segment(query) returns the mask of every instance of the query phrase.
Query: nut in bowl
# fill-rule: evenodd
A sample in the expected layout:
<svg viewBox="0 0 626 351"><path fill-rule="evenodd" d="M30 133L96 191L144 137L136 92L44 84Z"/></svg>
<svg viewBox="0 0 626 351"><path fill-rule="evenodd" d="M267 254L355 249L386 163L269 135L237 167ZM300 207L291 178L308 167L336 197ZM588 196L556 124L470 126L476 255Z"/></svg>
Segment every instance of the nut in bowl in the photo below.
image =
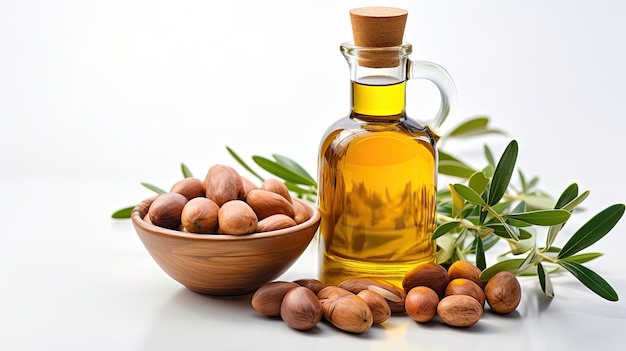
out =
<svg viewBox="0 0 626 351"><path fill-rule="evenodd" d="M318 209L308 202L295 198L291 200L304 208L310 217L306 221L287 228L241 235L213 234L199 234L165 228L152 224L148 215L149 207L157 197L153 197L142 202L133 209L131 217L134 228L147 250L159 266L171 277L192 291L204 294L227 296L245 295L253 292L262 285L278 277L284 272L297 260L307 247L317 231L320 221L320 214Z"/></svg>

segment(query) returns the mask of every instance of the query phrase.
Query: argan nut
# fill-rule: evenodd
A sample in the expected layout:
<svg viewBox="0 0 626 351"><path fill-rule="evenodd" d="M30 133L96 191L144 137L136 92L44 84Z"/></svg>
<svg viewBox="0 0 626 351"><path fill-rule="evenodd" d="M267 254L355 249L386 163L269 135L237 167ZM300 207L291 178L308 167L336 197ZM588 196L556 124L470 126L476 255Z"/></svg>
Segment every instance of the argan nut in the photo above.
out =
<svg viewBox="0 0 626 351"><path fill-rule="evenodd" d="M450 295L442 299L437 306L437 312L441 320L446 324L457 327L468 327L473 325L479 321L483 314L483 308L475 298L465 295Z"/></svg>
<svg viewBox="0 0 626 351"><path fill-rule="evenodd" d="M463 278L471 280L477 284L483 289L487 283L480 279L481 271L478 267L466 261L459 260L454 262L448 269L448 274L450 281L459 278Z"/></svg>
<svg viewBox="0 0 626 351"><path fill-rule="evenodd" d="M357 296L363 299L368 305L371 311L373 319L373 324L379 324L385 322L391 315L391 310L387 301L383 296L378 293L371 290L366 289L359 292Z"/></svg>
<svg viewBox="0 0 626 351"><path fill-rule="evenodd" d="M218 228L218 218L219 206L211 200L203 197L195 197L188 201L183 208L181 216L182 225L187 232L194 233L205 234L216 233Z"/></svg>
<svg viewBox="0 0 626 351"><path fill-rule="evenodd" d="M274 178L268 178L261 184L261 189L273 192L278 194L285 198L288 202L292 204L292 199L288 189L284 183Z"/></svg>
<svg viewBox="0 0 626 351"><path fill-rule="evenodd" d="M293 282L297 284L308 288L311 290L317 295L319 291L325 287L327 286L319 280L314 278L310 278L308 279L298 279Z"/></svg>
<svg viewBox="0 0 626 351"><path fill-rule="evenodd" d="M353 294L343 296L329 302L325 303L324 318L327 320L340 330L353 333L362 333L368 330L373 325L373 316L369 306L362 298Z"/></svg>
<svg viewBox="0 0 626 351"><path fill-rule="evenodd" d="M355 294L345 289L341 288L337 286L330 285L325 287L318 291L317 296L319 300L329 299L334 300L340 297L352 295L356 295Z"/></svg>
<svg viewBox="0 0 626 351"><path fill-rule="evenodd" d="M183 208L187 202L187 198L179 193L173 193L171 192L158 195L151 204L148 211L149 218L152 224L169 229L177 229L181 223L181 216Z"/></svg>
<svg viewBox="0 0 626 351"><path fill-rule="evenodd" d="M258 222L256 232L266 232L281 229L287 228L297 225L293 218L283 214L276 214L264 218Z"/></svg>
<svg viewBox="0 0 626 351"><path fill-rule="evenodd" d="M241 200L232 200L223 204L218 211L218 221L220 230L222 234L235 234L233 235L249 234L255 232L258 224L258 220L256 215L250 206L245 202Z"/></svg>
<svg viewBox="0 0 626 351"><path fill-rule="evenodd" d="M391 283L381 279L365 278L353 278L342 282L337 286L357 294L361 291L367 289L378 293L384 297L389 305L392 313L401 313L405 312L405 305L404 301L406 294L403 290L397 287Z"/></svg>
<svg viewBox="0 0 626 351"><path fill-rule="evenodd" d="M285 295L282 301L280 311L280 316L286 323L290 327L297 330L308 330L316 326L316 324L322 319L322 304L311 290L302 286L298 286L288 291Z"/></svg>
<svg viewBox="0 0 626 351"><path fill-rule="evenodd" d="M257 185L247 178L242 176L241 178L242 180L244 190L244 194L242 198L242 200L245 200L249 192L254 189L259 189L259 187Z"/></svg>
<svg viewBox="0 0 626 351"><path fill-rule="evenodd" d="M217 164L211 167L208 172L204 180L204 184L206 189L206 197L212 200L221 207L225 203L230 200L243 199L244 195L244 188L242 179L235 169L229 166Z"/></svg>
<svg viewBox="0 0 626 351"><path fill-rule="evenodd" d="M299 286L298 284L292 282L282 281L274 281L265 284L258 288L253 295L251 301L252 307L258 312L269 317L276 317L280 316L280 307L285 294L290 290Z"/></svg>
<svg viewBox="0 0 626 351"><path fill-rule="evenodd" d="M198 197L202 197L206 196L206 192L204 183L199 179L190 177L188 178L184 178L176 182L171 188L170 192L175 192L180 194L184 196L189 200Z"/></svg>
<svg viewBox="0 0 626 351"><path fill-rule="evenodd" d="M434 290L440 298L444 297L446 288L449 282L448 272L442 265L432 262L426 262L418 265L404 275L402 284L406 293L416 286L426 286Z"/></svg>
<svg viewBox="0 0 626 351"><path fill-rule="evenodd" d="M446 289L445 294L446 296L453 295L467 295L473 297L484 307L486 297L481 287L471 280L464 278L456 278L449 283Z"/></svg>
<svg viewBox="0 0 626 351"><path fill-rule="evenodd" d="M520 303L522 291L521 286L516 276L510 272L506 271L502 271L490 278L485 287L485 291L486 299L491 309L498 313L505 314L514 311Z"/></svg>
<svg viewBox="0 0 626 351"><path fill-rule="evenodd" d="M258 189L254 189L249 192L246 198L246 201L257 215L259 220L275 214L284 214L292 218L294 217L295 213L292 204L287 201L283 196L266 190Z"/></svg>
<svg viewBox="0 0 626 351"><path fill-rule="evenodd" d="M292 205L294 209L294 219L296 223L296 224L300 224L310 219L310 216L308 211L306 207L299 201L294 201L293 200Z"/></svg>
<svg viewBox="0 0 626 351"><path fill-rule="evenodd" d="M435 291L425 286L419 286L410 290L405 299L405 307L407 315L414 320L421 323L427 322L433 319L437 313L437 306L439 302L439 297Z"/></svg>

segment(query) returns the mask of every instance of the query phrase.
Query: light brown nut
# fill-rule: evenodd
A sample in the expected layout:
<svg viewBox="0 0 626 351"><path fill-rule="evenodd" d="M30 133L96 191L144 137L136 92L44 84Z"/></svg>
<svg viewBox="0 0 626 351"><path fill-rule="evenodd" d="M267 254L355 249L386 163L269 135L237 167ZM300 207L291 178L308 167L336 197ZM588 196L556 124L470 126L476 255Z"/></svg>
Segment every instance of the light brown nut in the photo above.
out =
<svg viewBox="0 0 626 351"><path fill-rule="evenodd" d="M405 305L404 301L406 294L403 290L397 287L391 283L384 280L368 278L355 278L343 281L338 286L356 294L363 290L368 289L378 293L384 297L389 305L392 313L403 313L405 310Z"/></svg>
<svg viewBox="0 0 626 351"><path fill-rule="evenodd" d="M460 278L470 279L481 287L483 290L487 282L480 280L481 270L473 264L466 261L459 261L454 262L448 269L448 274L450 282L455 279Z"/></svg>
<svg viewBox="0 0 626 351"><path fill-rule="evenodd" d="M298 286L288 291L285 295L281 303L280 316L286 323L290 327L297 330L308 330L316 326L316 324L322 319L322 304L311 290L302 286Z"/></svg>
<svg viewBox="0 0 626 351"><path fill-rule="evenodd" d="M485 287L485 291L486 299L491 309L498 313L505 314L514 311L520 303L522 292L520 283L515 275L506 271L502 271L490 278Z"/></svg>
<svg viewBox="0 0 626 351"><path fill-rule="evenodd" d="M483 291L480 286L471 280L464 278L457 278L449 282L445 292L445 296L454 295L467 295L473 297L484 307L486 297Z"/></svg>
<svg viewBox="0 0 626 351"><path fill-rule="evenodd" d="M322 304L324 318L340 330L353 333L362 333L368 330L373 325L373 316L369 306L362 298L352 294L338 298Z"/></svg>
<svg viewBox="0 0 626 351"><path fill-rule="evenodd" d="M243 199L244 195L244 188L242 179L235 169L229 166L217 164L211 167L208 172L204 180L204 184L206 189L206 197L212 200L221 207L225 203L230 200Z"/></svg>
<svg viewBox="0 0 626 351"><path fill-rule="evenodd" d="M259 186L258 186L249 179L243 176L241 177L244 189L244 195L242 199L243 200L245 200L249 192L254 189L259 189Z"/></svg>
<svg viewBox="0 0 626 351"><path fill-rule="evenodd" d="M218 221L221 234L232 234L236 235L247 234L255 232L258 224L258 220L256 215L250 206L241 200L232 200L223 204L218 212Z"/></svg>
<svg viewBox="0 0 626 351"><path fill-rule="evenodd" d="M367 303L370 308L372 314L373 320L373 324L379 324L385 322L391 315L391 310L387 301L383 296L378 293L371 290L366 289L359 292L357 296L363 299Z"/></svg>
<svg viewBox="0 0 626 351"><path fill-rule="evenodd" d="M184 178L176 182L171 188L170 192L174 192L179 193L184 196L189 200L198 197L204 197L206 193L205 185L200 179L189 177L191 178Z"/></svg>
<svg viewBox="0 0 626 351"><path fill-rule="evenodd" d="M178 229L181 222L181 216L183 208L187 202L187 198L179 193L170 193L161 194L154 199L148 211L149 218L152 224L169 229Z"/></svg>
<svg viewBox="0 0 626 351"><path fill-rule="evenodd" d="M274 281L265 284L256 290L251 299L251 305L256 311L269 317L276 317L280 316L280 307L285 294L292 289L299 286L298 284L292 282L280 281Z"/></svg>
<svg viewBox="0 0 626 351"><path fill-rule="evenodd" d="M404 275L402 285L406 293L416 286L427 286L434 290L441 299L445 294L445 290L449 282L448 272L444 267L439 264L432 262L427 262L418 265Z"/></svg>
<svg viewBox="0 0 626 351"><path fill-rule="evenodd" d="M273 192L278 194L285 198L289 203L293 204L292 198L286 185L282 182L274 178L268 178L261 184L261 189Z"/></svg>
<svg viewBox="0 0 626 351"><path fill-rule="evenodd" d="M439 297L435 291L425 286L418 286L411 289L407 295L405 301L405 306L407 315L414 320L421 323L427 322L433 319L437 313L437 306L439 302Z"/></svg>
<svg viewBox="0 0 626 351"><path fill-rule="evenodd" d="M205 234L216 233L218 228L218 218L219 206L211 200L203 197L195 197L187 202L182 211L181 218L182 224L185 230L191 233L196 233Z"/></svg>
<svg viewBox="0 0 626 351"><path fill-rule="evenodd" d="M327 299L334 300L342 296L355 295L355 294L345 289L335 286L330 285L325 287L318 291L317 295L318 299L323 300Z"/></svg>
<svg viewBox="0 0 626 351"><path fill-rule="evenodd" d="M465 295L450 295L442 299L437 306L437 313L443 322L449 325L457 327L468 327L473 325L479 321L483 314L483 308L475 298Z"/></svg>
<svg viewBox="0 0 626 351"><path fill-rule="evenodd" d="M256 232L266 232L274 230L282 229L291 227L297 225L293 218L283 214L276 214L264 218L258 222Z"/></svg>
<svg viewBox="0 0 626 351"><path fill-rule="evenodd" d="M257 215L259 220L275 214L283 214L292 218L295 216L293 206L285 198L280 195L266 190L256 189L250 191L247 196L246 201Z"/></svg>
<svg viewBox="0 0 626 351"><path fill-rule="evenodd" d="M292 205L294 209L294 219L297 224L303 223L304 222L310 219L310 216L308 211L305 205L298 201L294 201L293 200Z"/></svg>
<svg viewBox="0 0 626 351"><path fill-rule="evenodd" d="M309 279L298 279L298 280L293 281L299 285L304 286L310 289L311 290L317 295L319 291L325 287L327 286L319 280L317 279L311 278L307 278Z"/></svg>

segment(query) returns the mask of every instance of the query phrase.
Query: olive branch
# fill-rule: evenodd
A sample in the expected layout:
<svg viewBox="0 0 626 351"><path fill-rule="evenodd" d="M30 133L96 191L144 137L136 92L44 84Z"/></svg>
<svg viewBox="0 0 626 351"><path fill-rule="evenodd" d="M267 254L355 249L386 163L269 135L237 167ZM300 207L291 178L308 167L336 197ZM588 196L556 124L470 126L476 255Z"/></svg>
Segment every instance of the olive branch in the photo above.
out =
<svg viewBox="0 0 626 351"><path fill-rule="evenodd" d="M516 169L518 146L517 140L511 140L497 161L489 147L484 145L484 155L488 164L478 171L440 148L438 173L456 178L461 180L437 192L437 226L432 235L437 244L436 262L447 265L459 260L469 261L472 255L476 265L482 270L481 279L486 280L502 270L518 275L537 275L542 291L549 297L554 297L554 289L549 275L561 269L569 272L585 286L604 299L617 302L618 295L608 282L583 264L602 256L599 252L580 253L610 232L623 216L625 204L614 204L597 213L576 231L561 248L553 245L565 224L588 196L590 191L579 192L577 183L570 184L556 200L536 187L539 180L536 176L528 181L521 170L517 170L520 182L517 188L510 182ZM257 166L283 181L295 196L313 202L317 200L317 182L299 163L283 155L273 154L271 159L256 155L251 158ZM490 127L488 117L481 116L472 118L460 124L443 136L443 140L505 133ZM506 242L510 250L497 256L498 262L488 266L485 253L502 241ZM265 179L242 159L234 150L226 146L227 151L243 167L262 183ZM129 218L134 205L114 212L112 218ZM166 191L148 183L140 183L145 187L159 194ZM184 177L194 176L184 163L180 165ZM545 243L539 244L538 238L541 232L545 233Z"/></svg>

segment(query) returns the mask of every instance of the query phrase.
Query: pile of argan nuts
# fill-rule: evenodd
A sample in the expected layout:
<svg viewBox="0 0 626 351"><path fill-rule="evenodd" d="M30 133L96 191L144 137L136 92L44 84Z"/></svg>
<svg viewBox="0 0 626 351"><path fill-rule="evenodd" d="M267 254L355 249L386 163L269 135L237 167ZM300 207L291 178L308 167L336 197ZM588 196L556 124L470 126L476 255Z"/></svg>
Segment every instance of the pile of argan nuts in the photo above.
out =
<svg viewBox="0 0 626 351"><path fill-rule="evenodd" d="M304 222L311 217L302 203L293 200L285 184L274 178L266 179L260 187L244 177L240 176L236 170L229 166L217 164L210 167L203 181L192 177L182 179L174 184L169 192L160 195L153 200L148 211L148 217L153 224L166 228L201 234L225 234L238 235L269 231L287 228Z"/></svg>
<svg viewBox="0 0 626 351"><path fill-rule="evenodd" d="M251 301L252 307L264 316L281 318L290 328L302 331L313 329L322 318L341 330L352 333L363 333L375 324L383 323L393 314L405 314L417 322L424 323L431 321L437 316L445 324L456 327L469 327L477 323L482 316L486 301L493 311L500 314L506 314L515 310L520 303L522 289L516 276L506 271L499 272L486 282L480 280L481 271L474 265L465 261L456 261L447 269L440 264L428 262L418 265L404 276L402 289L386 281L375 279L349 279L335 286L327 286L317 279L304 279L293 281L275 281L264 284L253 295Z"/></svg>

